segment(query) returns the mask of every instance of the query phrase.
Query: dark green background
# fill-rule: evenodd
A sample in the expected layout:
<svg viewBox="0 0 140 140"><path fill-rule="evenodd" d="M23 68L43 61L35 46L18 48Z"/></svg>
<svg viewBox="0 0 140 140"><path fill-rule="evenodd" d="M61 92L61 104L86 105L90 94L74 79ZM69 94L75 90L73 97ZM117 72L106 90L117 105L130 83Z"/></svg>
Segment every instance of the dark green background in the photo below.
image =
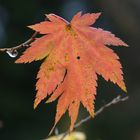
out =
<svg viewBox="0 0 140 140"><path fill-rule="evenodd" d="M79 130L84 131L87 135L88 140L140 140L140 73L140 23L140 0L65 0L0 0L0 47L12 47L28 39L34 31L27 28L26 25L34 24L43 20L44 20L44 14L51 13L57 14L69 20L70 20L77 11L90 12L102 12L102 15L95 25L96 26L112 32L129 44L130 48L120 47L112 47L118 54L120 56L123 67L124 75L128 91L127 95L131 98L128 101L112 106L104 111L103 113L93 120L90 121L80 127ZM33 108L33 103L35 95L35 91L36 75L41 62L35 62L31 64L19 65L13 64L16 59L10 58L6 53L1 53L0 56L0 140L39 140L46 138L53 124L55 112L55 107L56 103L48 104L41 103L35 111ZM96 110L116 97L117 95L126 96L126 94L110 82L105 82L100 76L98 81L99 85L97 89L98 92L96 102ZM58 125L57 127L61 133L68 128L69 122L68 114L66 115ZM82 108L79 117L82 118L87 115L86 110ZM24 50L20 50L20 53Z"/></svg>

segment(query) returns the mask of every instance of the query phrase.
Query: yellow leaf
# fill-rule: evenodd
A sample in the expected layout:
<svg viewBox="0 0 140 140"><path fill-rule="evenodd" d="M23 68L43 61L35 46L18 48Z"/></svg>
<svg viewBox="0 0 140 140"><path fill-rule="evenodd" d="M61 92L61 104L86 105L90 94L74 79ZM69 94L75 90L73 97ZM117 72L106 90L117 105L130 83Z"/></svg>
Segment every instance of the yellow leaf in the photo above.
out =
<svg viewBox="0 0 140 140"><path fill-rule="evenodd" d="M66 136L65 137L63 140L86 140L86 137L84 133L82 132L73 132L71 133ZM63 136L63 134L60 134L60 135L49 137L51 138L45 139L43 140L61 140Z"/></svg>

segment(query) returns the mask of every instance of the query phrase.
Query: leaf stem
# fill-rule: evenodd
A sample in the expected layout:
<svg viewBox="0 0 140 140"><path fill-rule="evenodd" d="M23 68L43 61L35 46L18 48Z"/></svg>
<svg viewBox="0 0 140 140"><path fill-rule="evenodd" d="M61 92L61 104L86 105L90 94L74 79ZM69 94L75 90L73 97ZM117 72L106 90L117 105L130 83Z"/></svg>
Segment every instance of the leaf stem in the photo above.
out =
<svg viewBox="0 0 140 140"><path fill-rule="evenodd" d="M36 35L37 37L38 32L35 32L28 40L21 44L14 47L8 48L2 48L1 47L0 52L4 52L11 51L11 52L25 47L29 47L30 43L32 43L35 39Z"/></svg>
<svg viewBox="0 0 140 140"><path fill-rule="evenodd" d="M126 97L121 98L121 96L118 96L111 101L103 106L98 110L95 112L94 117L95 117L102 113L104 110L112 105L116 104L120 102L124 102L124 101L128 100L129 97L128 96ZM74 125L74 129L78 128L80 126L91 119L92 118L90 115L85 118L81 120L77 123ZM62 138L59 140L64 140L64 138L65 138L68 133L69 135L69 131L65 131L67 132L64 132Z"/></svg>

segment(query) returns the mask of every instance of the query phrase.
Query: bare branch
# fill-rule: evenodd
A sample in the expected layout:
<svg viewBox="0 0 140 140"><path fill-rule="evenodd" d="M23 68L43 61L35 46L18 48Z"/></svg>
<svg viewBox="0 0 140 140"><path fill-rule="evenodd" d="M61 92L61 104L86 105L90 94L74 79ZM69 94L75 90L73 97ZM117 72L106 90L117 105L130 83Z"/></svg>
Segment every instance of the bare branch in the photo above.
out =
<svg viewBox="0 0 140 140"><path fill-rule="evenodd" d="M94 117L95 117L102 113L104 110L112 105L116 104L120 102L124 102L124 101L128 100L129 97L128 96L123 98L120 97L122 96L118 96L111 101L105 105L100 108L100 109L96 111ZM81 120L77 123L74 125L74 129L78 128L78 127L88 121L92 118L91 116L87 116L87 117ZM69 133L69 131L65 131L67 132L63 133L63 137L59 140L64 140L65 136Z"/></svg>
<svg viewBox="0 0 140 140"><path fill-rule="evenodd" d="M36 32L31 36L32 37L23 43L17 46L9 48L2 48L1 47L0 52L5 52L9 51L12 52L19 49L26 47L29 47L30 43L34 41L36 36L37 36L38 32Z"/></svg>

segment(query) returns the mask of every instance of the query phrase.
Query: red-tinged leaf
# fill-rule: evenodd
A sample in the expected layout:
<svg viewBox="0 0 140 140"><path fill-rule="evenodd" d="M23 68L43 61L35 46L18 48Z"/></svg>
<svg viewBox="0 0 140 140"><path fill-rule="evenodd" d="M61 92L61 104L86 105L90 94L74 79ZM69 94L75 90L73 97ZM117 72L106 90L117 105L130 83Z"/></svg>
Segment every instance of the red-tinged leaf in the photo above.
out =
<svg viewBox="0 0 140 140"><path fill-rule="evenodd" d="M55 120L54 128L63 115L67 110L71 119L70 131L72 131L77 118L79 107L81 102L93 118L94 116L94 99L95 101L97 83L96 82L97 78L97 74L101 75L107 81L109 80L118 85L122 89L126 92L126 88L123 79L123 73L121 69L122 67L119 61L118 62L119 57L109 48L104 45L124 46L128 45L108 31L91 27L90 25L95 23L96 19L100 16L100 13L94 14L89 14L81 15L81 11L75 15L70 23L60 17L53 14L46 15L50 21L45 21L35 25L29 26L29 27L38 32L45 35L42 37L35 40L31 45L24 53L16 62L21 63L31 62L45 58L44 62L41 66L37 76L38 82L37 80L36 88L37 92L35 101L34 106L35 107L44 99L49 96L47 103L55 101L58 98L57 110Z"/></svg>
<svg viewBox="0 0 140 140"><path fill-rule="evenodd" d="M74 16L74 17L71 22L71 24L77 26L77 27L80 26L88 26L94 24L97 19L98 19L101 14L102 13L90 13L92 14L88 13L81 16L81 12L80 12L78 13Z"/></svg>
<svg viewBox="0 0 140 140"><path fill-rule="evenodd" d="M85 36L90 40L90 39L93 40L97 40L95 41L99 43L103 43L105 45L122 46L129 46L120 39L116 37L115 36L115 35L108 31L105 31L100 28L96 29L98 28L89 27L91 28L82 27L77 29L80 31L78 32L82 31L80 32L84 32Z"/></svg>
<svg viewBox="0 0 140 140"><path fill-rule="evenodd" d="M46 15L47 17L50 21L45 21L35 25L29 26L28 27L34 30L35 30L41 34L47 34L51 33L53 34L55 33L56 35L59 31L64 29L67 23L67 21L58 16L57 16L53 14L48 14L50 15Z"/></svg>
<svg viewBox="0 0 140 140"><path fill-rule="evenodd" d="M36 97L34 105L34 108L36 108L36 107L40 102L42 100L45 98L46 98L46 96L51 94L52 92L53 91L54 91L58 84L60 84L63 80L64 75L65 73L65 69L59 64L55 64L55 63L52 58L49 62L45 60L45 62L41 65L40 70L37 76L38 82L37 80L36 87L37 92L38 90Z"/></svg>

